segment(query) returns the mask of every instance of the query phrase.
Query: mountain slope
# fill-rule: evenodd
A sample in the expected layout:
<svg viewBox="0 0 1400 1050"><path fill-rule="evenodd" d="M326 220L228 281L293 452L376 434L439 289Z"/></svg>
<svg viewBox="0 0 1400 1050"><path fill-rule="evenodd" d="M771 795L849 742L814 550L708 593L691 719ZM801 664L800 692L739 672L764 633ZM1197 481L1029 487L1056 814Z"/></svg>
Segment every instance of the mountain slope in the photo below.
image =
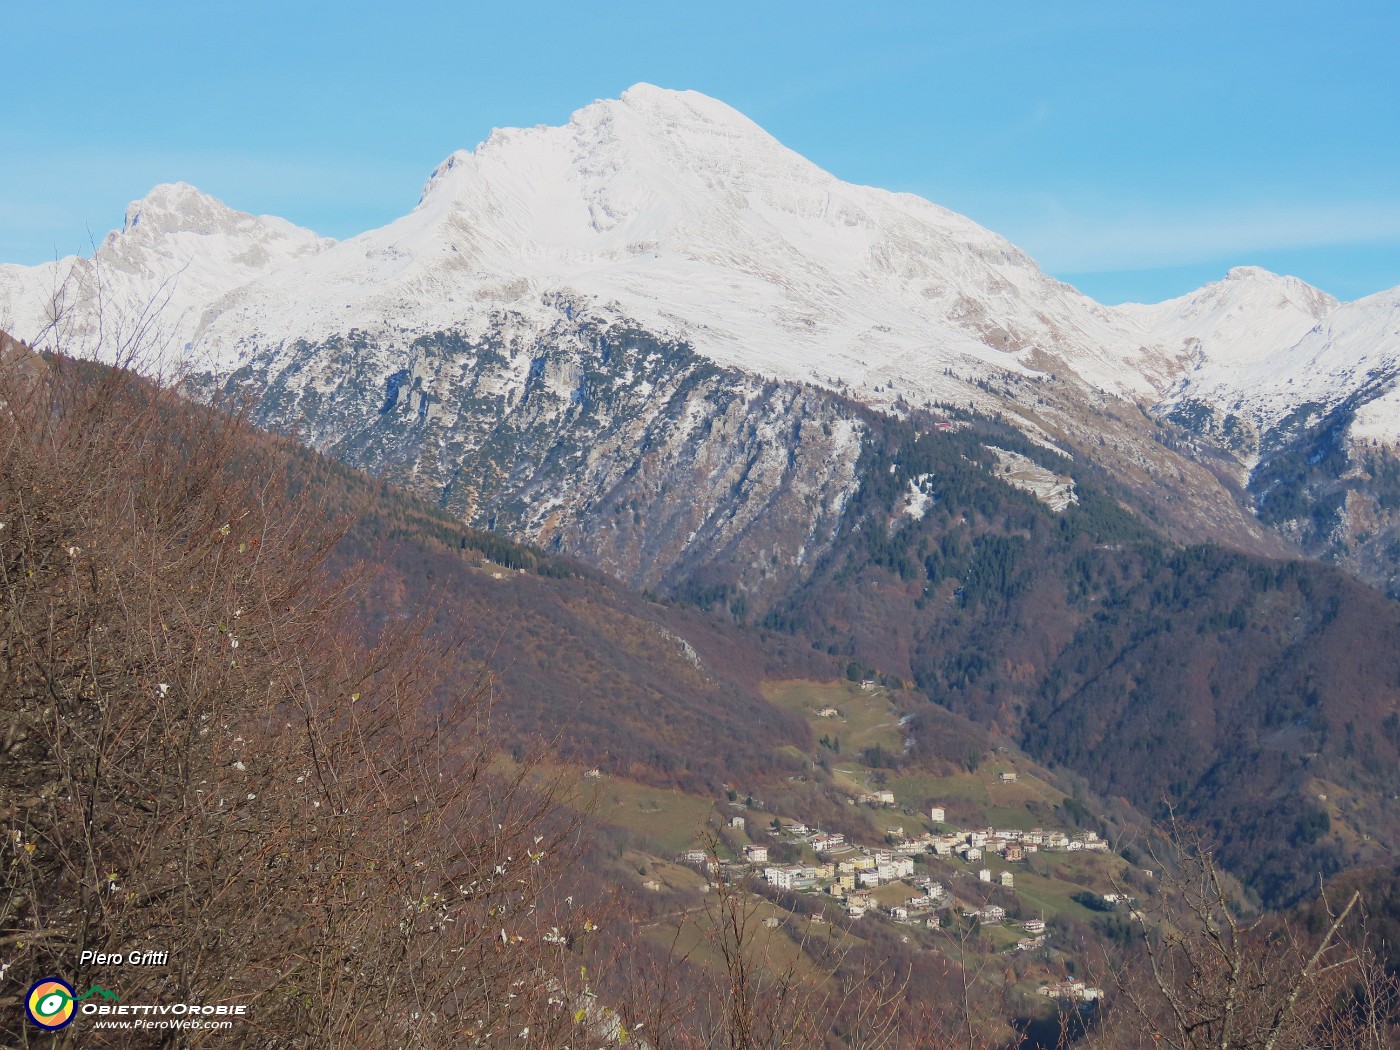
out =
<svg viewBox="0 0 1400 1050"><path fill-rule="evenodd" d="M831 553L764 621L808 637L861 667L914 682L935 703L1002 731L1051 768L1070 768L1105 797L1123 797L1146 812L1168 806L1219 835L1225 861L1270 903L1305 893L1317 873L1393 855L1400 833L1393 797L1400 788L1400 606L1334 568L1304 561L1261 559L1207 545L1180 547L1163 542L1110 499L1091 470L1053 458L1002 426L988 422L953 435L922 433L910 424L891 422L874 427L846 528ZM998 448L1017 452L1072 480L1079 501L1056 513L1031 494L1003 484L978 466ZM922 494L921 513L912 513L911 489Z"/></svg>
<svg viewBox="0 0 1400 1050"><path fill-rule="evenodd" d="M98 348L109 361L138 349L148 358L161 351L162 363L187 368L196 362L188 347L206 312L226 293L289 262L319 252L333 243L277 217L242 214L183 182L155 187L146 197L129 205L122 230L109 233L90 259L69 257L35 267L0 265L0 326L35 344Z"/></svg>
<svg viewBox="0 0 1400 1050"><path fill-rule="evenodd" d="M1394 595L1400 594L1400 339L1400 288L1342 305L1297 280L1247 268L1186 298L1152 307L1124 308L1157 334L1180 339L1194 354L1194 364L1154 411L1178 433L1172 444L1198 459L1212 462L1245 488L1248 504L1259 519L1311 555L1334 562Z"/></svg>
<svg viewBox="0 0 1400 1050"><path fill-rule="evenodd" d="M348 343L368 348L353 364L356 386L382 389L416 365L423 339L471 344L497 339L505 327L543 346L563 323L635 329L752 376L812 384L897 413L945 403L1008 416L1029 435L1103 463L1163 527L1181 536L1210 536L1257 551L1287 550L1241 509L1238 471L1224 478L1161 441L1158 424L1137 410L1160 399L1191 360L1181 340L1152 337L1141 319L1100 305L1045 275L1014 245L962 217L912 196L844 183L791 152L731 108L701 95L638 85L620 98L587 105L564 127L498 131L474 151L455 153L432 174L418 207L397 222L336 245L307 244L249 267L224 270L204 292L203 313L181 312L180 341L188 330L187 369L206 373L200 387L208 391L238 372L241 392L255 396L270 382L310 410L300 419L278 418L328 448L344 437L315 416ZM0 282L0 310L30 319L44 316L38 289L55 276L41 272ZM143 249L141 274L177 274L180 254L154 246ZM105 270L135 303L152 288L112 265ZM314 392L291 389L297 375L318 376ZM524 537L544 538L523 521L502 520ZM113 238L136 243L142 223ZM67 338L64 347L82 353L82 339ZM34 338L39 327L31 320L19 333Z"/></svg>
<svg viewBox="0 0 1400 1050"><path fill-rule="evenodd" d="M562 290L609 305L659 335L684 339L716 362L787 379L807 380L820 372L872 395L892 377L931 397L957 388L941 379L948 364L1027 371L1037 353L1053 355L1106 388L1142 394L1150 389L1154 363L1119 316L1044 275L1015 246L964 218L913 196L845 184L782 146L741 114L706 96L638 85L620 97L583 108L564 127L497 131L474 151L455 153L435 171L413 213L303 264L296 275L250 287L204 335L227 365L239 347L320 338L355 326L376 335L402 325L421 331L471 322L487 303L536 313L547 294Z"/></svg>

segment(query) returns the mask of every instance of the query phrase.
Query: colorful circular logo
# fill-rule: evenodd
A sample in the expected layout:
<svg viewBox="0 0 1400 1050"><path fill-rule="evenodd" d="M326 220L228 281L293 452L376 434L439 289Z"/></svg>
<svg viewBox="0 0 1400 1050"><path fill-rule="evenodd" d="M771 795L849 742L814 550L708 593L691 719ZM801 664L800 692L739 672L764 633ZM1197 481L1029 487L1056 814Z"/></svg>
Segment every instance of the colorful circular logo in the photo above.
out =
<svg viewBox="0 0 1400 1050"><path fill-rule="evenodd" d="M48 978L35 983L30 989L27 997L26 1006L29 1019L41 1028L55 1030L66 1026L71 1022L75 1013L75 993L73 987L58 978Z"/></svg>

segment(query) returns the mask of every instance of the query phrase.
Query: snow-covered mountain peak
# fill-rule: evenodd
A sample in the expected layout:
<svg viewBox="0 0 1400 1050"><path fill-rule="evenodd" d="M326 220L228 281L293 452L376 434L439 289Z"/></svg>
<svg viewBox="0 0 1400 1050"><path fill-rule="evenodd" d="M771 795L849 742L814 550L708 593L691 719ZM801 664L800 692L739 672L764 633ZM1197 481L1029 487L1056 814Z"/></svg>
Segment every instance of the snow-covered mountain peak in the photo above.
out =
<svg viewBox="0 0 1400 1050"><path fill-rule="evenodd" d="M139 332L145 341L178 350L190 340L207 310L227 293L293 261L319 253L334 243L278 217L244 214L184 182L159 185L127 207L123 227L108 234L91 258L70 257L37 267L0 266L0 308L10 326L32 341L61 346L69 352L111 359L126 352L99 342L122 344Z"/></svg>
<svg viewBox="0 0 1400 1050"><path fill-rule="evenodd" d="M1126 304L1120 309L1136 316L1157 320L1185 316L1202 317L1222 309L1227 312L1258 309L1296 310L1318 321L1339 304L1335 298L1296 277L1277 274L1258 266L1238 266L1229 270L1223 278L1178 298L1155 304Z"/></svg>
<svg viewBox="0 0 1400 1050"><path fill-rule="evenodd" d="M273 254L290 256L319 251L333 242L277 216L255 216L235 210L220 200L183 181L157 185L141 199L131 202L126 209L123 228L108 235L106 243L130 240L154 245L175 235L188 234L220 238L230 242L276 244ZM212 243L207 248L218 250Z"/></svg>
<svg viewBox="0 0 1400 1050"><path fill-rule="evenodd" d="M1320 319L1337 307L1338 301L1327 293L1294 276L1277 274L1258 266L1238 266L1228 271L1224 280L1214 285L1208 285L1207 289L1215 288L1223 294L1228 290L1240 296L1252 295L1257 303L1267 304L1271 301L1280 308L1290 306Z"/></svg>
<svg viewBox="0 0 1400 1050"><path fill-rule="evenodd" d="M738 195L753 187L755 178L779 176L802 183L838 184L834 178L786 147L737 110L695 91L675 91L640 83L614 99L596 101L574 112L566 125L496 129L474 149L457 151L444 160L429 179L421 203L436 206L451 200L465 207L484 190L512 198L505 202L517 208L536 206L541 191L568 191L595 200L607 199L612 219L626 210L649 210L666 203L711 210L706 197L723 187ZM593 233L601 232L597 209L587 216ZM636 194L637 183L646 184L648 193ZM742 206L736 195L728 203Z"/></svg>
<svg viewBox="0 0 1400 1050"><path fill-rule="evenodd" d="M252 286L205 333L229 362L252 346L333 335L345 329L415 331L475 323L503 306L547 319L560 295L606 305L661 334L684 339L717 361L784 378L843 383L875 397L967 401L966 383L952 375L1052 370L1136 396L1152 393L1169 369L1142 343L1136 326L1044 274L1014 245L970 220L920 198L843 182L791 150L736 110L701 93L638 85L616 98L583 106L563 126L497 130L473 150L453 153L434 170L413 213L354 239L270 282Z"/></svg>
<svg viewBox="0 0 1400 1050"><path fill-rule="evenodd" d="M1195 396L1219 396L1219 391L1237 386L1243 374L1289 349L1339 305L1333 297L1295 277L1278 275L1259 267L1243 266L1231 269L1224 278L1176 299L1152 305L1128 304L1118 310L1143 325L1145 338L1160 343L1166 350L1187 353L1190 364L1177 389L1178 397L1189 391Z"/></svg>
<svg viewBox="0 0 1400 1050"><path fill-rule="evenodd" d="M708 247L727 253L735 241L755 241L830 255L833 249L855 259L870 252L870 239L894 232L879 227L910 217L945 243L920 246L928 259L971 248L995 263L1034 269L1034 263L1010 243L962 216L917 197L844 183L786 146L734 108L695 91L677 91L639 83L617 99L599 100L574 112L566 125L496 130L473 150L454 152L431 174L419 207L478 220L492 216L526 223L532 241L550 241L591 251L635 248L640 241L702 255ZM833 232L848 243L832 243Z"/></svg>
<svg viewBox="0 0 1400 1050"><path fill-rule="evenodd" d="M694 90L664 88L645 82L639 82L623 92L617 100L602 100L594 105L611 106L624 105L671 120L683 119L688 116L709 123L721 123L767 135L758 125L738 110L719 100Z"/></svg>
<svg viewBox="0 0 1400 1050"><path fill-rule="evenodd" d="M1243 265L1230 268L1225 275L1225 280L1232 281L1267 280L1275 278L1279 276L1262 267L1251 265Z"/></svg>
<svg viewBox="0 0 1400 1050"><path fill-rule="evenodd" d="M122 233L132 233L139 225L163 233L190 230L196 232L208 232L226 226L235 220L238 213L217 199L183 182L156 185L145 197L128 204Z"/></svg>
<svg viewBox="0 0 1400 1050"><path fill-rule="evenodd" d="M1400 288L1346 304L1295 277L1278 275L1258 267L1235 267L1224 278L1177 299L1153 305L1129 304L1118 309L1144 326L1144 337L1188 354L1189 364L1163 405L1167 407L1186 402L1216 406L1217 411L1241 413L1261 428L1272 427L1302 405L1335 405L1353 394L1362 405L1389 389L1400 372ZM1366 410L1367 436L1396 427L1395 395L1388 395Z"/></svg>

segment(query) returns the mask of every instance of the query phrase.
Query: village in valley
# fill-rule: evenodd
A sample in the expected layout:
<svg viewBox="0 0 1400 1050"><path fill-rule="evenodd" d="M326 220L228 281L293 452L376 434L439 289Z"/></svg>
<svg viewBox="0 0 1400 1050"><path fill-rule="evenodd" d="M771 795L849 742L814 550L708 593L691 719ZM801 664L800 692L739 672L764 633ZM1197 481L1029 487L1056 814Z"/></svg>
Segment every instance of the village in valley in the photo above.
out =
<svg viewBox="0 0 1400 1050"><path fill-rule="evenodd" d="M954 914L983 926L1002 926L1020 934L1006 951L1029 952L1046 946L1047 922L1041 917L1008 920L1008 909L999 903L975 902L957 891L956 881L971 877L980 886L1014 892L1016 876L1012 866L1039 852L1109 852L1109 844L1094 831L1069 832L1058 830L998 828L952 828L905 837L902 828L890 827L886 836L895 843L879 846L848 841L844 834L774 820L762 836L796 848L815 859L789 864L770 863L771 846L758 842L743 846L739 859L723 860L715 852L697 848L682 852L680 862L701 867L710 876L730 882L746 878L756 879L772 889L827 897L852 920L877 912L893 922L936 929L947 925ZM1103 995L1100 989L1072 979L1042 985L1038 991L1045 996L1091 1001ZM956 858L969 868L947 866L953 889L931 875L927 860ZM866 805L891 808L898 806L892 791L873 792L853 801ZM1100 895L1105 909L1136 903L1125 894L1113 892ZM746 816L732 815L725 822L732 831L748 832ZM939 826L946 824L944 807L933 806L928 819ZM762 804L751 798L729 804L740 809ZM1014 783L1018 774L1008 771L998 774L1002 782Z"/></svg>
<svg viewBox="0 0 1400 1050"><path fill-rule="evenodd" d="M823 782L840 791L848 819L837 821L844 830L827 830L790 815L791 805L769 802L733 784L670 858L699 877L696 888L714 891L722 885L742 887L764 901L764 924L774 929L795 923L858 930L863 922L888 923L909 943L933 943L929 938L975 936L981 952L1022 959L1025 992L1059 1000L1095 1001L1103 991L1073 974L1073 946L1057 939L1068 923L1145 922L1132 891L1154 893L1155 874L1129 849L1120 856L1105 838L1104 824L1080 809L1077 822L1054 825L1068 797L1036 775L1001 747L978 769L939 777L915 770L872 769L851 756L822 769ZM774 694L781 703L810 717L814 728L839 727L853 745L896 740L903 727L891 690L868 683L807 683ZM620 815L633 805L646 809L662 803L639 798L627 805L617 783L606 778ZM645 889L667 890L666 865L653 863ZM822 747L835 756L830 728L822 730ZM595 769L586 778L603 778Z"/></svg>

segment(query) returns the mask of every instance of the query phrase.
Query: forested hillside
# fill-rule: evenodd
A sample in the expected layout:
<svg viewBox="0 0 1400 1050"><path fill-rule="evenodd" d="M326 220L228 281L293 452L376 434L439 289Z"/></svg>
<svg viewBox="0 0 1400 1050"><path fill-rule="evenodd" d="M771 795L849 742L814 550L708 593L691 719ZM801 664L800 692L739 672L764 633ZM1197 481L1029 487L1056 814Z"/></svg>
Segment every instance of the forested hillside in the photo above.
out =
<svg viewBox="0 0 1400 1050"><path fill-rule="evenodd" d="M1400 783L1400 606L1346 575L1315 563L1261 559L1211 546L1175 547L1117 504L1112 483L1092 468L1038 447L988 420L953 433L880 419L880 443L862 464L856 521L838 550L762 622L806 636L855 667L913 680L930 700L1015 736L1036 757L1084 776L1098 790L1161 815L1167 805L1220 831L1226 860L1267 902L1286 902L1329 873L1394 845L1400 824L1393 800ZM995 481L996 449L1019 453L1075 486L1076 500L1057 513L1030 493ZM909 512L915 499L926 505L921 517Z"/></svg>

